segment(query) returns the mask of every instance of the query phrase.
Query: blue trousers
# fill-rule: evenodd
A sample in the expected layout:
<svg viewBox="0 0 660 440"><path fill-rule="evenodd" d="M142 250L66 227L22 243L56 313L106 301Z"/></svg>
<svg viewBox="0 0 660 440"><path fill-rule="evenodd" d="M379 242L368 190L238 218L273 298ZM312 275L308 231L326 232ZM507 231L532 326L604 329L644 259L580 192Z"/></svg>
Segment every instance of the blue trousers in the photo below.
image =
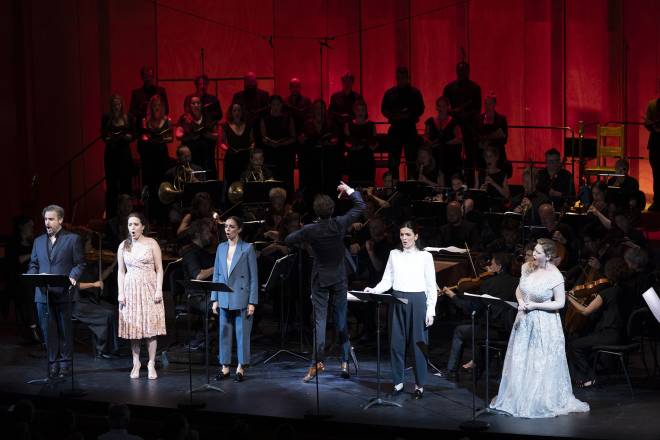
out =
<svg viewBox="0 0 660 440"><path fill-rule="evenodd" d="M428 344L428 330L425 323L426 315L426 296L424 292L414 293L406 293L393 291L394 296L408 299L408 304L394 304L390 306L390 349L393 385L403 383L405 365L406 349L414 353L414 372L416 384L423 387L427 377L427 360L418 343Z"/></svg>
<svg viewBox="0 0 660 440"><path fill-rule="evenodd" d="M333 314L336 330L339 337L342 348L341 357L341 362L348 362L350 351L350 346L349 335L347 325L347 281L342 281L330 286L322 287L318 285L318 281L316 278L312 285L312 295L311 297L315 315L316 343L318 361L323 362L325 358L325 347L327 316L328 303L332 301L333 307Z"/></svg>
<svg viewBox="0 0 660 440"><path fill-rule="evenodd" d="M44 339L47 342L48 358L50 364L59 363L60 368L69 367L72 359L73 341L72 316L72 303L68 302L51 302L49 306L45 303L36 303L37 312L39 323Z"/></svg>
<svg viewBox="0 0 660 440"><path fill-rule="evenodd" d="M232 362L232 347L234 336L234 329L236 334L238 363L243 366L249 365L250 361L250 338L253 321L253 316L247 316L247 309L240 309L232 310L224 308L219 308L219 363L222 365L230 365Z"/></svg>

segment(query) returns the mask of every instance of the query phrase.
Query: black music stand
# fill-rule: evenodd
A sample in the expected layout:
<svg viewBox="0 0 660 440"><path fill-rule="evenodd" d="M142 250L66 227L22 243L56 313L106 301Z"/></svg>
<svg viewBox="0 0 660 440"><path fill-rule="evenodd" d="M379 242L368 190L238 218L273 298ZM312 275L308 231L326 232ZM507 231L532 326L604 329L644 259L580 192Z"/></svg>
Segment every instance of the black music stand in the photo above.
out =
<svg viewBox="0 0 660 440"><path fill-rule="evenodd" d="M189 402L181 402L178 406L184 408L197 409L205 407L205 403L201 402L193 402L192 393L199 391L209 391L226 392L219 387L210 384L208 334L208 311L209 307L208 298L211 291L234 292L227 284L208 281L194 280L194 279L183 282L187 291L203 291L205 300L204 315L205 337L205 367L207 380L205 384L193 389L192 384L192 366L190 340L188 344L189 395Z"/></svg>
<svg viewBox="0 0 660 440"><path fill-rule="evenodd" d="M374 406L388 406L403 407L400 403L386 400L381 398L380 393L380 383L381 385L380 371L380 308L382 304L407 304L408 300L404 298L399 298L387 293L380 293L382 294L359 291L348 291L363 302L375 302L377 306L377 392L376 396L371 398L363 407L364 411Z"/></svg>
<svg viewBox="0 0 660 440"><path fill-rule="evenodd" d="M506 301L496 297L487 294L481 295L464 292L464 298L485 305L486 309L485 365L485 391L484 408L475 412L474 399L473 395L473 414L472 420L465 422L461 425L462 429L471 430L480 430L486 428L479 428L480 424L475 419L482 414L493 414L498 412L490 409L489 388L489 369L490 359L489 355L490 351L489 322L490 310L493 304L500 306L506 305L517 309L517 304L512 302ZM473 357L476 352L475 339L475 333L474 316L472 316L473 348ZM473 394L476 392L476 379L473 383L474 388ZM475 373L475 368L473 368L473 377ZM467 425L464 429L463 425Z"/></svg>
<svg viewBox="0 0 660 440"><path fill-rule="evenodd" d="M273 359L281 354L288 354L303 360L309 361L310 360L301 354L285 349L284 344L286 329L284 322L284 302L285 282L289 277L293 268L293 264L295 260L296 254L290 254L278 259L277 259L270 273L264 288L266 292L270 291L279 285L280 289L280 349L262 362L266 364Z"/></svg>
<svg viewBox="0 0 660 440"><path fill-rule="evenodd" d="M71 287L72 285L68 275L48 274L22 274L22 279L32 286L45 288L46 300L46 319L48 328L44 338L44 344L46 355L47 374L45 379L41 379L31 380L26 383L31 384L50 384L60 382L63 380L52 380L49 376L50 365L48 353L48 330L50 330L50 296L49 287ZM75 388L74 376L74 352L75 350L72 344L71 375L71 389L67 391L61 391L60 394L65 397L81 397L87 394L84 390Z"/></svg>

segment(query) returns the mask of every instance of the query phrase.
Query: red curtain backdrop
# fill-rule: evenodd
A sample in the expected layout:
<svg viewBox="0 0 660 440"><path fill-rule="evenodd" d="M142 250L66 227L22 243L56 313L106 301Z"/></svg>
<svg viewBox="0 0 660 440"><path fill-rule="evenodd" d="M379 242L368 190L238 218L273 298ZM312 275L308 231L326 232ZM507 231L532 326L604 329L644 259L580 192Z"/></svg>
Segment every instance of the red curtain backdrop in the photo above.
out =
<svg viewBox="0 0 660 440"><path fill-rule="evenodd" d="M48 2L12 0L2 5L3 41L0 46L9 67L3 70L0 111L4 144L16 153L14 166L0 176L3 189L7 188L9 213L36 215L45 203L58 202L70 207L67 169L54 174L57 169L98 136L100 113L107 110L110 93L118 92L128 100L132 89L140 86L139 67L153 65L170 98L172 119L181 115L184 96L193 91L192 78L202 71L200 49L205 49L204 72L214 79L210 91L219 95L224 111L242 82L240 78L247 70L259 75L261 88L286 96L290 77L301 78L305 95L327 99L340 88L340 77L345 70L353 71L374 120L383 121L379 106L384 91L393 85L396 65L409 66L414 84L422 90L427 108L424 119L434 113L434 103L446 83L454 79L454 68L464 48L475 82L497 95L498 110L507 116L510 125L574 126L581 120L592 124L586 134L593 133L597 121L640 121L648 100L658 96L660 85L660 6L655 0L397 0L246 0L239 2L224 0L116 0ZM561 131L511 129L508 149L513 160L542 159L544 150L562 143ZM71 163L71 195L77 199L103 177L103 145L98 141ZM103 214L103 184L81 199L76 208L77 223ZM646 156L647 134L643 127L631 126L626 130L629 156ZM633 174L639 176L644 190L651 191L648 161L633 161ZM0 218L0 230L8 230L9 217Z"/></svg>

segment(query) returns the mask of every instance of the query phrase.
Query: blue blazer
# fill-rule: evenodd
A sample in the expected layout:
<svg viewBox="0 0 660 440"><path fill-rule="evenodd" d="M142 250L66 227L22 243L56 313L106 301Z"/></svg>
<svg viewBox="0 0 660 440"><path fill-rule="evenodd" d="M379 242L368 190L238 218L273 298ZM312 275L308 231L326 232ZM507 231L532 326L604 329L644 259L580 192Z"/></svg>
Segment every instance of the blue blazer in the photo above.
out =
<svg viewBox="0 0 660 440"><path fill-rule="evenodd" d="M248 304L258 304L258 295L259 291L256 253L252 245L239 239L231 263L231 267L227 268L226 262L229 245L227 241L223 242L218 245L214 267L213 281L227 284L234 291L230 293L213 291L211 295L211 301L219 301L219 306L226 309L234 310L247 308Z"/></svg>
<svg viewBox="0 0 660 440"><path fill-rule="evenodd" d="M56 243L50 256L48 252L47 234L43 234L36 238L33 245L28 271L31 274L47 273L51 274L66 275L78 281L83 272L85 264L82 241L79 235L61 229L58 235ZM54 303L59 302L68 302L70 298L67 291L59 287L49 289L50 297L49 301ZM34 300L37 303L46 303L46 298L45 288L36 288ZM77 286L72 292L74 301L78 299L78 291Z"/></svg>

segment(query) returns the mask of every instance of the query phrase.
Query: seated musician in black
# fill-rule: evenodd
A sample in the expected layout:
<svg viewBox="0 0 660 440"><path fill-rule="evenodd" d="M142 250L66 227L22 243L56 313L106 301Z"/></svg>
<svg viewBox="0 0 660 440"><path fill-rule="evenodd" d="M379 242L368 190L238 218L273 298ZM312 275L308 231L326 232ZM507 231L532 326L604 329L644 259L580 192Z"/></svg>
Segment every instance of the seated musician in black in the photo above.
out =
<svg viewBox="0 0 660 440"><path fill-rule="evenodd" d="M491 211L502 212L505 206L508 206L510 202L510 192L507 180L507 173L499 167L499 152L494 146L489 146L484 149L483 155L485 164L485 169L481 170L479 179L481 184L481 189L486 191L488 198L488 206Z"/></svg>
<svg viewBox="0 0 660 440"><path fill-rule="evenodd" d="M497 253L492 256L490 263L485 269L495 275L484 280L479 287L478 292L469 292L492 295L505 301L516 301L515 292L519 282L518 278L511 275L511 268L512 260L511 255L504 253ZM489 320L490 325L489 332L489 337L493 339L508 340L517 310L505 304L501 305L491 305ZM472 324L463 324L456 327L453 334L452 344L446 369L441 372L445 377L456 378L458 373L464 345L472 338ZM479 325L475 328L478 340L485 336L485 310L481 303L477 303L457 294L454 290L444 287L441 293L448 297L454 305L463 310L468 317L474 309L482 315L478 321ZM483 360L478 355L476 358L463 365L461 369L466 371L476 367L480 368L484 366Z"/></svg>
<svg viewBox="0 0 660 440"><path fill-rule="evenodd" d="M411 176L413 179L431 186L442 186L444 181L443 173L438 168L430 148L426 147L421 147L417 153L417 157L415 171Z"/></svg>
<svg viewBox="0 0 660 440"><path fill-rule="evenodd" d="M453 201L448 203L446 211L447 223L440 227L440 241L439 246L443 247L454 246L460 248L465 248L466 244L472 249L479 248L480 237L478 229L476 224L464 219L461 205L458 201Z"/></svg>
<svg viewBox="0 0 660 440"><path fill-rule="evenodd" d="M596 384L592 373L592 361L593 347L600 345L614 345L621 341L624 324L619 313L619 296L624 295L619 282L627 268L624 260L618 256L607 261L604 270L605 275L612 286L597 293L594 299L586 306L577 301L573 294L566 294L571 307L574 307L581 315L591 317L592 330L585 335L567 341L567 356L571 370L571 376L578 387L590 387Z"/></svg>
<svg viewBox="0 0 660 440"><path fill-rule="evenodd" d="M619 298L619 308L623 324L626 324L631 313L638 308L645 305L642 295L645 292L653 285L653 278L649 264L649 254L645 249L638 247L631 247L624 251L623 256L628 269L624 275L620 282L624 293Z"/></svg>
<svg viewBox="0 0 660 440"><path fill-rule="evenodd" d="M628 208L630 199L634 197L639 190L639 181L628 174L629 168L629 162L625 159L618 159L615 165L616 173L623 176L613 176L608 179L606 186L616 188L618 189L611 192L615 195L609 199L619 207Z"/></svg>
<svg viewBox="0 0 660 440"><path fill-rule="evenodd" d="M539 205L538 212L540 223L544 228L535 230L530 234L533 240L540 238L547 238L551 239L557 243L557 247L565 249L565 261L556 261L555 264L563 268L573 266L577 260L577 249L578 243L576 239L576 234L571 226L558 220L553 204L547 203ZM558 251L559 254L563 253Z"/></svg>
<svg viewBox="0 0 660 440"><path fill-rule="evenodd" d="M165 176L165 180L173 184L177 178L182 178L189 179L185 182L195 182L206 181L206 173L203 167L196 164L192 163L192 154L189 147L185 145L181 145L176 149L177 164L166 171Z"/></svg>
<svg viewBox="0 0 660 440"><path fill-rule="evenodd" d="M104 267L99 276L98 250L93 248L93 233L84 231L80 234L83 239L86 258L93 260L86 265L84 271L79 280L80 294L79 299L73 303L72 317L76 319L88 327L93 336L95 347L95 357L109 359L116 357L118 349L117 324L118 320L117 311L117 306L110 303L102 293L111 283L105 284L106 280L113 274L116 268L116 258L111 265Z"/></svg>
<svg viewBox="0 0 660 440"><path fill-rule="evenodd" d="M538 180L538 168L524 168L522 182L523 188L523 192L516 196L512 197L511 204L513 208L513 212L519 213L523 215L523 219L527 224L536 225L540 223L538 216L538 209L540 205L550 202L550 198L544 193L538 191L536 184Z"/></svg>
<svg viewBox="0 0 660 440"><path fill-rule="evenodd" d="M560 152L556 148L552 148L545 153L546 167L540 170L538 177L537 190L549 196L556 209L561 209L567 201L573 198L574 192L573 178L572 174L563 168L562 165Z"/></svg>
<svg viewBox="0 0 660 440"><path fill-rule="evenodd" d="M195 280L210 281L213 275L215 255L208 250L214 239L212 231L214 227L212 220L205 218L201 218L192 222L189 231L192 241L181 250L183 266L184 280ZM188 306L190 311L198 315L204 316L205 306L204 291L188 291ZM199 347L203 340L203 334L198 326L195 336L191 342L191 348Z"/></svg>
<svg viewBox="0 0 660 440"><path fill-rule="evenodd" d="M251 150L250 161L247 167L241 175L240 180L242 182L263 182L273 178L273 174L264 164L264 154L262 150L258 148Z"/></svg>

